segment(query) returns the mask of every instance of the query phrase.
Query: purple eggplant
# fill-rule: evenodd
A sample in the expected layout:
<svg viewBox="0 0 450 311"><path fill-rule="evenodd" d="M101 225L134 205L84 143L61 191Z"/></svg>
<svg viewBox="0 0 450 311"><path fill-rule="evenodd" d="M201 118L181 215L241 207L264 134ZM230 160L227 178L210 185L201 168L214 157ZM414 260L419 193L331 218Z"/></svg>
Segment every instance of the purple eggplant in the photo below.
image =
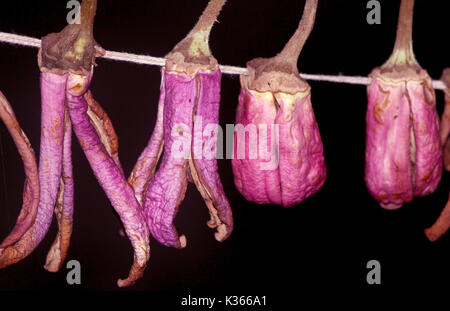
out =
<svg viewBox="0 0 450 311"><path fill-rule="evenodd" d="M232 163L235 184L240 193L248 200L260 204L275 204L289 207L299 203L318 191L322 186L326 178L326 169L321 138L311 102L311 87L300 77L297 67L298 57L314 25L318 0L307 0L301 20L297 30L281 52L276 56L268 59L258 58L247 63L249 75L241 75L241 90L236 116L234 152Z"/></svg>
<svg viewBox="0 0 450 311"><path fill-rule="evenodd" d="M166 57L166 63L162 71L162 79L157 121L153 134L147 146L139 158L131 175L129 181L135 190L136 197L144 206L147 223L151 233L159 242L167 246L182 248L186 246L187 241L185 235L179 236L172 222L185 195L188 179L192 180L203 197L208 208L211 218L207 226L217 229L215 236L218 241L224 241L231 233L233 226L232 212L222 186L218 172L216 157L207 156L216 153L207 148L215 148L217 136L208 134L207 125L218 125L221 74L217 62L212 56L208 45L209 33L223 5L226 0L211 0L194 28ZM207 136L207 144L195 139L197 132ZM155 169L162 153L160 167L155 174Z"/></svg>
<svg viewBox="0 0 450 311"><path fill-rule="evenodd" d="M383 208L394 209L401 207L403 203L412 201L415 196L424 196L433 192L439 183L442 173L442 154L439 131L439 119L437 114L435 93L431 85L431 79L426 71L422 69L416 60L412 48L412 23L414 0L402 0L400 10L397 34L394 50L391 56L383 66L374 69L370 75L373 79L367 90L368 96L368 105L366 117L366 144L365 181L370 194L378 201Z"/></svg>

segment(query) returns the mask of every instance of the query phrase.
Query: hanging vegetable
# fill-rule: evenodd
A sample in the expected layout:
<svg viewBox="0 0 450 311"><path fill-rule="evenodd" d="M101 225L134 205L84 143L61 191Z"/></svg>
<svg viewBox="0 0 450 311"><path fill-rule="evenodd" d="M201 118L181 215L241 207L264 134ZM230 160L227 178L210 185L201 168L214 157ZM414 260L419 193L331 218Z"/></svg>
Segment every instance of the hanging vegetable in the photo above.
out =
<svg viewBox="0 0 450 311"><path fill-rule="evenodd" d="M444 166L447 171L450 171L450 139L449 134L450 136L450 68L446 68L443 72L441 79L446 85L446 89L444 93L445 102L444 111L441 118L440 127L441 125L440 132L440 138L442 146L444 146Z"/></svg>
<svg viewBox="0 0 450 311"><path fill-rule="evenodd" d="M62 171L59 183L59 189L56 202L54 209L58 224L58 232L55 240L52 245L48 254L44 268L51 272L57 272L62 266L66 257L70 243L70 239L72 232L72 228L74 193L73 171L71 155L72 127L67 110L66 108L64 119L64 130L62 158Z"/></svg>
<svg viewBox="0 0 450 311"><path fill-rule="evenodd" d="M0 256L1 256L5 248L17 242L30 227L34 223L38 209L39 199L39 184L38 171L34 151L26 135L21 128L16 118L13 110L3 93L0 91L0 117L6 126L14 141L24 164L25 172L26 177L24 187L22 208L18 217L15 225L11 232L3 241L0 245Z"/></svg>
<svg viewBox="0 0 450 311"><path fill-rule="evenodd" d="M368 94L368 105L366 117L366 150L365 181L370 194L378 201L383 208L394 209L401 207L404 202L409 202L416 196L424 196L433 192L436 188L440 180L442 172L442 153L439 138L439 122L436 106L435 94L431 84L431 79L425 70L421 68L415 58L412 47L412 27L414 0L402 0L399 16L396 41L392 54L386 63L380 67L374 69L370 75L373 79L367 90Z"/></svg>
<svg viewBox="0 0 450 311"><path fill-rule="evenodd" d="M147 223L152 235L161 243L167 246L182 248L186 246L187 241L184 235L179 237L173 222L179 206L185 195L188 177L193 180L205 201L210 213L209 228L216 228L215 238L219 241L225 240L231 233L233 226L232 213L219 177L215 149L217 138L218 115L219 111L221 74L216 60L211 54L208 43L211 29L223 5L226 0L211 0L194 28L166 57L166 63L162 71L161 92L159 102L157 121L152 137L138 160L129 179L138 199L144 206ZM163 154L159 170L154 173L161 154ZM199 133L201 138L206 139L207 143L194 139Z"/></svg>
<svg viewBox="0 0 450 311"><path fill-rule="evenodd" d="M441 136L440 136L442 145L444 145L444 164L447 171L450 170L450 101L450 67L444 70L442 75L441 80L445 83L447 88L444 92L445 100L445 104L444 111L441 118ZM435 241L447 232L450 227L450 196L449 199L436 222L429 228L425 229L425 233L430 241Z"/></svg>
<svg viewBox="0 0 450 311"><path fill-rule="evenodd" d="M40 148L39 171L40 194L37 214L33 224L22 236L19 240L4 249L0 257L0 268L6 267L19 261L29 255L37 246L44 237L50 225L52 217L52 212L55 205L61 178L63 141L64 132L65 94L66 75L58 75L48 72L41 72L41 103L42 107L41 118L41 143Z"/></svg>
<svg viewBox="0 0 450 311"><path fill-rule="evenodd" d="M97 0L84 0L81 7L81 24L69 25L59 33L50 34L42 39L42 46L39 52L39 63L41 71L42 117L41 149L39 174L41 185L40 191L41 195L35 223L16 244L5 249L0 259L0 268L18 261L33 251L48 231L52 218L52 211L55 206L59 229L58 235L47 257L46 268L50 271L56 271L60 268L66 254L72 229L73 199L73 186L70 148L71 140L71 123L82 148L96 176L122 221L134 249L134 262L127 279L117 281L120 287L133 284L143 273L150 255L148 232L141 207L135 197L132 187L128 184L118 163L117 148L117 141L110 123L103 111L87 91L91 80L95 57L101 56L105 52L97 45L93 37L93 24L97 4Z"/></svg>
<svg viewBox="0 0 450 311"><path fill-rule="evenodd" d="M277 204L289 207L299 203L319 190L326 179L326 167L324 159L322 141L311 103L311 89L307 82L300 77L297 66L299 55L314 26L318 0L307 0L302 17L297 30L281 52L276 56L268 59L258 58L247 63L249 75L241 75L241 91L236 116L236 128L234 142L235 149L232 163L235 185L247 200L262 204ZM256 135L249 134L247 138L239 130L239 124L251 130L253 125Z"/></svg>

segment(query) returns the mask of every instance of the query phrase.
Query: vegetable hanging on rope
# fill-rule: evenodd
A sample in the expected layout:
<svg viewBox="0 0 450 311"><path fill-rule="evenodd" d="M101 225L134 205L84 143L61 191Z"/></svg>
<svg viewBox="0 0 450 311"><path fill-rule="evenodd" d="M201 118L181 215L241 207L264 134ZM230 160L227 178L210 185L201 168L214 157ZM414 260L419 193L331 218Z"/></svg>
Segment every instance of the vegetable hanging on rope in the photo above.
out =
<svg viewBox="0 0 450 311"><path fill-rule="evenodd" d="M383 208L394 209L401 207L403 203L412 201L414 196L424 196L433 192L437 187L442 175L442 154L439 135L439 120L436 108L435 92L431 85L431 79L425 70L420 67L414 55L412 47L412 27L414 4L414 0L402 0L401 2L395 46L391 56L383 66L374 69L370 75L374 79L367 89L368 97L368 105L366 119L365 181L370 194L378 201Z"/></svg>
<svg viewBox="0 0 450 311"><path fill-rule="evenodd" d="M26 135L21 128L16 118L13 110L3 93L0 91L0 117L6 126L14 141L24 164L26 178L24 186L22 207L16 223L9 235L4 239L0 245L0 256L1 256L5 248L17 242L30 227L34 223L38 209L39 199L39 183L38 170L34 151Z"/></svg>
<svg viewBox="0 0 450 311"><path fill-rule="evenodd" d="M446 171L450 171L450 68L445 68L441 77L441 81L443 81L447 87L444 91L444 95L445 101L444 111L441 117L440 128L440 140L443 147L444 145L444 166Z"/></svg>
<svg viewBox="0 0 450 311"><path fill-rule="evenodd" d="M300 77L297 66L298 57L314 25L318 0L307 0L300 23L297 30L279 54L271 58L257 58L246 63L250 75L241 75L241 90L236 116L236 124L241 124L246 127L254 125L257 135L249 135L248 140L237 131L234 140L235 149L232 163L235 185L247 200L262 204L277 204L289 207L299 203L319 190L326 179L326 169L321 138L311 102L310 87L307 82Z"/></svg>
<svg viewBox="0 0 450 311"><path fill-rule="evenodd" d="M40 168L41 196L35 223L14 246L6 248L0 259L0 267L7 266L25 257L35 249L47 232L52 219L52 211L55 206L59 227L59 233L47 257L46 269L54 272L60 268L66 254L72 225L73 195L73 185L71 175L70 144L70 121L80 144L97 178L120 217L134 249L134 262L127 279L118 281L118 286L129 286L142 276L150 255L148 231L144 219L141 207L135 197L132 187L128 184L118 163L116 139L108 121L99 106L88 92L95 58L103 54L104 50L97 45L93 37L93 25L97 4L97 0L84 0L81 7L81 24L68 25L59 33L53 33L43 38L39 56L39 63L41 71L42 117ZM66 108L70 117L67 117Z"/></svg>
<svg viewBox="0 0 450 311"><path fill-rule="evenodd" d="M445 168L448 172L450 169L450 68L446 68L443 72L441 79L446 84L447 88L444 92L445 100L445 104L444 111L441 118L441 126L440 135L441 143L444 147L444 162ZM446 204L439 217L431 227L425 229L425 233L427 237L430 241L435 241L447 232L450 227L450 195L448 201Z"/></svg>
<svg viewBox="0 0 450 311"><path fill-rule="evenodd" d="M218 131L218 118L220 99L221 74L216 60L211 54L208 43L211 29L223 5L226 0L211 0L194 28L166 57L166 63L162 70L162 79L156 126L148 144L139 158L129 178L129 182L135 190L136 197L143 204L147 223L152 234L161 244L178 248L185 248L187 241L184 235L179 237L173 221L186 192L188 176L192 179L205 201L211 217L207 225L216 229L215 238L219 241L225 240L231 233L233 226L232 212L220 181L216 157L216 147ZM159 170L154 173L161 154L163 155ZM203 139L208 143L202 144Z"/></svg>
<svg viewBox="0 0 450 311"><path fill-rule="evenodd" d="M0 268L6 267L19 261L29 255L38 245L44 237L50 225L52 217L52 212L55 205L61 178L64 128L65 100L65 85L66 77L52 74L48 72L41 72L41 100L42 104L41 121L41 131L39 169L39 177L40 189L39 204L36 217L34 223L15 243L10 245L3 250L0 256Z"/></svg>

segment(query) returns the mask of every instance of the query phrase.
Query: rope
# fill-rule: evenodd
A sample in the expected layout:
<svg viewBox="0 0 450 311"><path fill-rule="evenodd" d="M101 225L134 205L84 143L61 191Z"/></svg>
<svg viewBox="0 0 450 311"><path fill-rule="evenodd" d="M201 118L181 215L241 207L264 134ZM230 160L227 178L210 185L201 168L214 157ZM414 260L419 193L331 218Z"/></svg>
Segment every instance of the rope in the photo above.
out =
<svg viewBox="0 0 450 311"><path fill-rule="evenodd" d="M165 59L146 55L140 55L122 52L110 51L106 51L106 54L102 57L111 60L128 62L145 65L150 65L165 66ZM368 77L335 75L309 74L301 73L302 77L307 80L323 81L330 82L351 84L362 85L366 85L370 84L372 79ZM39 48L41 43L40 39L25 36L2 32L0 32L0 42L32 47ZM226 74L235 75L245 75L249 73L246 68L224 65L219 65L221 71ZM444 82L437 80L433 80L432 85L434 89L445 90L446 88Z"/></svg>

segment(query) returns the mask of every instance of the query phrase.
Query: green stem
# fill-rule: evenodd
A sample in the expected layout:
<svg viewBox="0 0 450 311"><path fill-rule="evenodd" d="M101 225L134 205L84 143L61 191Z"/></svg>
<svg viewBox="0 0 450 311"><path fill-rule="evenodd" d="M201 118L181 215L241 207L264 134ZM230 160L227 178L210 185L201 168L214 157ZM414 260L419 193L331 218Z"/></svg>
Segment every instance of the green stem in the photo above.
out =
<svg viewBox="0 0 450 311"><path fill-rule="evenodd" d="M79 59L83 58L85 51L86 46L93 46L94 37L93 36L93 32L94 20L96 12L97 4L97 0L83 0L80 11L81 15L81 19L80 32L78 38L74 44L75 57Z"/></svg>
<svg viewBox="0 0 450 311"><path fill-rule="evenodd" d="M199 19L196 25L182 41L176 45L172 52L180 52L186 56L193 58L193 59L201 57L210 57L211 55L209 44L209 37L211 29L219 14L226 0L211 0Z"/></svg>
<svg viewBox="0 0 450 311"><path fill-rule="evenodd" d="M413 23L414 3L415 0L402 0L400 8L398 22L396 38L394 49L390 57L384 66L405 65L416 65L418 64L415 58L412 46L412 27Z"/></svg>

